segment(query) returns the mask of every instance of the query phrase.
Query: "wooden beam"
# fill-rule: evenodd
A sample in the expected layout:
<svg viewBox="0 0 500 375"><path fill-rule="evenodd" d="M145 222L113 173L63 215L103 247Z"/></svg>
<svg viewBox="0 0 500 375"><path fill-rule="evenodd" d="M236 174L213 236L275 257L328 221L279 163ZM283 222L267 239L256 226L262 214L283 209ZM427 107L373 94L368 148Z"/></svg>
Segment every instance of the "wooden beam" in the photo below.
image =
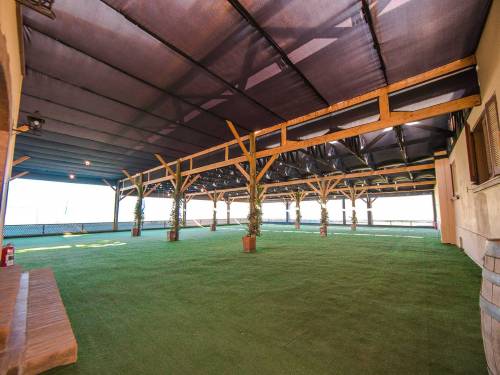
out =
<svg viewBox="0 0 500 375"><path fill-rule="evenodd" d="M102 180L108 187L109 187L114 191L116 191L116 188L109 183L104 177Z"/></svg>
<svg viewBox="0 0 500 375"><path fill-rule="evenodd" d="M28 173L29 175L29 171L25 171L21 172L15 175L10 178L10 181L14 180L18 178L20 178L27 175Z"/></svg>
<svg viewBox="0 0 500 375"><path fill-rule="evenodd" d="M481 103L481 99L479 95L472 95L467 97L462 98L439 104L411 112L392 112L388 118L343 130L336 131L332 133L321 136L299 141L270 149L264 150L257 153L257 158L269 156L278 153L282 153L325 143L336 141L347 138L384 129L388 127L400 126L411 121L418 121L456 111L473 107Z"/></svg>
<svg viewBox="0 0 500 375"><path fill-rule="evenodd" d="M124 199L126 197L130 195L135 191L133 190L129 190L126 194L121 196L119 199L120 201Z"/></svg>
<svg viewBox="0 0 500 375"><path fill-rule="evenodd" d="M366 189L363 190L357 194L356 193L355 199L357 199L368 190Z"/></svg>
<svg viewBox="0 0 500 375"><path fill-rule="evenodd" d="M183 193L194 183L201 177L199 174L198 174L193 177L190 178L192 179L188 182L189 177L188 179L187 177L183 184L181 188L181 192Z"/></svg>
<svg viewBox="0 0 500 375"><path fill-rule="evenodd" d="M248 159L250 159L250 155L248 151L234 125L231 121L227 120L226 121L226 122L232 133L239 145L243 153L247 158Z"/></svg>
<svg viewBox="0 0 500 375"><path fill-rule="evenodd" d="M256 157L260 158L321 144L383 129L387 127L398 126L410 121L416 121L479 105L481 101L479 95L472 95L467 97L411 112L390 112L387 118L370 123L302 141L286 142L275 148L261 151L256 153ZM470 56L403 80L350 99L336 103L330 106L303 116L262 129L254 133L256 137L271 133L280 132L288 127L310 121L329 114L370 100L379 99L381 96L420 84L463 69L472 66L476 63L474 56ZM189 170L183 172L182 176L212 170L248 160L248 151L242 142L249 139L249 135L240 137L233 124L228 121L228 125L236 139L206 149L179 159L179 161L190 160L190 164L194 158L215 152L236 144L243 145L244 156L230 159L195 168L191 166ZM168 176L150 181L146 181L145 184L150 184L168 180L171 176ZM162 166L153 168L147 171L153 172L164 167ZM174 165L174 161L165 165Z"/></svg>
<svg viewBox="0 0 500 375"><path fill-rule="evenodd" d="M311 182L306 183L310 186L310 187L316 194L320 195L320 190L314 186L315 185Z"/></svg>
<svg viewBox="0 0 500 375"><path fill-rule="evenodd" d="M380 120L384 120L390 117L390 109L389 104L388 91L387 87L383 89L381 89L379 99L379 106Z"/></svg>
<svg viewBox="0 0 500 375"><path fill-rule="evenodd" d="M245 178L248 182L250 180L250 176L249 175L246 171L241 165L240 163L236 163L235 166Z"/></svg>
<svg viewBox="0 0 500 375"><path fill-rule="evenodd" d="M175 176L175 172L173 170L160 154L157 154L156 152L155 156L160 162L163 166L168 172L169 173L173 176Z"/></svg>
<svg viewBox="0 0 500 375"><path fill-rule="evenodd" d="M12 162L12 167L14 167L32 158L29 156L23 156L17 159Z"/></svg>
<svg viewBox="0 0 500 375"><path fill-rule="evenodd" d="M380 188L389 189L387 188L395 189L398 187L413 187L422 186L435 185L436 181L434 180L430 180L428 181L411 182L396 184L377 185L361 186L349 187L341 188L337 188L333 189L330 193L340 193L346 196L350 201L352 198L349 194L353 188L355 192L360 190L362 194L371 189L376 189ZM290 192L283 192L281 193L269 193L265 195L268 197L277 197L290 196ZM320 196L321 195L317 189L314 191L303 191L308 195L315 194ZM249 196L243 195L235 197L235 199L247 199ZM431 191L433 190L424 189L420 190L415 190L415 192L427 191ZM382 192L375 194L394 193L396 192ZM403 191L403 193L410 193L413 191Z"/></svg>
<svg viewBox="0 0 500 375"><path fill-rule="evenodd" d="M205 192L209 199L212 201L214 200L214 195L212 195L217 193L214 190L213 194L212 192L205 191L207 192Z"/></svg>
<svg viewBox="0 0 500 375"><path fill-rule="evenodd" d="M256 181L258 183L260 181L267 171L271 166L278 156L278 154L274 154L276 155L272 155L271 157L266 163L262 169L257 176Z"/></svg>
<svg viewBox="0 0 500 375"><path fill-rule="evenodd" d="M155 191L161 186L161 183L158 183L156 184L147 191L144 193L144 197L148 197L150 195Z"/></svg>
<svg viewBox="0 0 500 375"><path fill-rule="evenodd" d="M431 163L417 165L404 167L389 168L378 170L362 172L357 172L338 175L327 176L322 178L318 177L303 179L299 179L288 181L265 184L268 188L297 185L306 184L310 182L329 181L336 181L340 182L345 179L383 175L388 175L392 174L405 173L409 171L416 171L433 169L435 164ZM246 187L238 187L236 188L232 188L220 190L226 192L232 192L245 191ZM207 195L203 192L198 192L196 193L192 193L192 195Z"/></svg>

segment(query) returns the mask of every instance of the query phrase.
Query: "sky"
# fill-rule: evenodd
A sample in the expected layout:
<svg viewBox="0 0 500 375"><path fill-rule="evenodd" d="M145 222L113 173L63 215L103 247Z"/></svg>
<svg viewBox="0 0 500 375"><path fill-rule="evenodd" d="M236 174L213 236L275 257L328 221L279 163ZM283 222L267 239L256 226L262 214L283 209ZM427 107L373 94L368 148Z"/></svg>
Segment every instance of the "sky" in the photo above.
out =
<svg viewBox="0 0 500 375"><path fill-rule="evenodd" d="M114 191L106 185L94 185L34 180L21 178L13 180L10 184L5 225L27 224L113 222ZM407 197L380 197L375 200L372 211L375 223L384 224L384 220L433 220L432 199L430 195ZM168 220L172 201L168 198L145 198L145 220ZM213 211L213 202L206 200L192 200L187 205L187 219L211 219ZM270 202L263 205L263 216L265 220L284 220L287 213L284 202ZM320 219L320 205L315 201L304 201L301 205L302 222ZM120 203L119 222L133 221L133 213L136 197L126 197ZM330 221L342 223L342 200L330 200L327 205ZM231 206L231 218L245 218L248 213L248 204L244 202L233 202ZM359 199L356 203L356 212L360 224L367 221L366 204ZM226 206L224 202L218 202L217 217L221 219L226 218ZM350 220L352 212L350 202L346 199L346 219ZM289 209L290 221L295 219L295 207L292 202Z"/></svg>

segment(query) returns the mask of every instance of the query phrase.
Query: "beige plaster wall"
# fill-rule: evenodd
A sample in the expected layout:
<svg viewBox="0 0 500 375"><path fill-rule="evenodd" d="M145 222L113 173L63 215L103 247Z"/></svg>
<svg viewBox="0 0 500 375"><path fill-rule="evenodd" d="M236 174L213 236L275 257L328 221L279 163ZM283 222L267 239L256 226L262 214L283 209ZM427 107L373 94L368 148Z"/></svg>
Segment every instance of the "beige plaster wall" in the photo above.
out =
<svg viewBox="0 0 500 375"><path fill-rule="evenodd" d="M462 247L465 251L478 265L482 265L485 246L487 239L500 239L500 183L475 192L471 190L475 187L470 180L465 134L462 132L450 156L450 163L455 163L455 179L456 183L455 190L458 199L454 200L457 232L457 245ZM498 101L500 97L500 0L494 0L476 54L482 100L484 104L496 92ZM468 121L471 127L475 126L480 115L484 108L483 104L474 108L469 116Z"/></svg>
<svg viewBox="0 0 500 375"><path fill-rule="evenodd" d="M7 79L10 102L10 127L17 122L20 101L22 80L23 80L21 61L21 55L19 39L19 31L17 15L17 6L15 0L0 0L0 37L2 40L0 44L2 51L0 51L0 61L4 69L8 75ZM0 124L0 127L3 128L4 124Z"/></svg>

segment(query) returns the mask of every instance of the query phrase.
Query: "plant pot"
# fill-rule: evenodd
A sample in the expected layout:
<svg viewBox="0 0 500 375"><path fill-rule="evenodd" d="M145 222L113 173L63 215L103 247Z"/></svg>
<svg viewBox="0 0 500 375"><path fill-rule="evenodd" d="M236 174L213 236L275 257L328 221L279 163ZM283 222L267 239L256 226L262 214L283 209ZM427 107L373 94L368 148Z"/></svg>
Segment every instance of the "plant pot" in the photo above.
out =
<svg viewBox="0 0 500 375"><path fill-rule="evenodd" d="M141 234L141 229L139 228L132 228L131 233L132 236L135 237L140 236Z"/></svg>
<svg viewBox="0 0 500 375"><path fill-rule="evenodd" d="M216 231L216 224L211 224L210 230L212 231Z"/></svg>
<svg viewBox="0 0 500 375"><path fill-rule="evenodd" d="M178 232L174 230L170 230L169 233L169 241L177 241L178 239Z"/></svg>
<svg viewBox="0 0 500 375"><path fill-rule="evenodd" d="M256 251L256 237L254 236L247 236L249 235L242 237L243 249L245 253L252 253Z"/></svg>
<svg viewBox="0 0 500 375"><path fill-rule="evenodd" d="M354 223L352 224L351 225L351 229L352 231L356 231L357 226L358 225Z"/></svg>
<svg viewBox="0 0 500 375"><path fill-rule="evenodd" d="M295 223L295 228L296 230L300 230L300 225L301 227L300 223Z"/></svg>
<svg viewBox="0 0 500 375"><path fill-rule="evenodd" d="M327 226L321 226L320 229L320 236L322 237L326 237L327 235Z"/></svg>

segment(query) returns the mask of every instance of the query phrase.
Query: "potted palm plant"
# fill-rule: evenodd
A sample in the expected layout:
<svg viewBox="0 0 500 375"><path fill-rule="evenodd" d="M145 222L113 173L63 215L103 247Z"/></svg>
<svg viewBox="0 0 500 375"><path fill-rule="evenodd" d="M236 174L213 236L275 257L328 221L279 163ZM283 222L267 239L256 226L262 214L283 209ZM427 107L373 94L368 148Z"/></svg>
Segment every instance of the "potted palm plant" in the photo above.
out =
<svg viewBox="0 0 500 375"><path fill-rule="evenodd" d="M255 194L254 201L250 201L250 211L248 217L248 227L247 234L242 239L244 252L250 253L255 252L256 248L256 237L261 235L260 228L262 221L262 212L263 186L257 186L255 190Z"/></svg>
<svg viewBox="0 0 500 375"><path fill-rule="evenodd" d="M295 201L295 213L296 211L295 220L295 228L296 230L300 230L301 224L301 214L300 205L302 197L302 192L298 191L297 191L293 193Z"/></svg>
<svg viewBox="0 0 500 375"><path fill-rule="evenodd" d="M325 237L327 236L328 220L328 212L326 206L326 202L320 202L321 206L321 211L320 230L320 236Z"/></svg>
<svg viewBox="0 0 500 375"><path fill-rule="evenodd" d="M141 235L141 231L143 220L143 209L142 205L143 201L144 189L143 185L140 183L136 185L137 195L137 199L136 204L134 210L134 224L131 231L131 235L134 237Z"/></svg>
<svg viewBox="0 0 500 375"><path fill-rule="evenodd" d="M179 237L179 209L181 201L180 196L177 195L179 194L174 194L174 200L172 205L170 218L171 228L169 232L169 241L178 241Z"/></svg>

